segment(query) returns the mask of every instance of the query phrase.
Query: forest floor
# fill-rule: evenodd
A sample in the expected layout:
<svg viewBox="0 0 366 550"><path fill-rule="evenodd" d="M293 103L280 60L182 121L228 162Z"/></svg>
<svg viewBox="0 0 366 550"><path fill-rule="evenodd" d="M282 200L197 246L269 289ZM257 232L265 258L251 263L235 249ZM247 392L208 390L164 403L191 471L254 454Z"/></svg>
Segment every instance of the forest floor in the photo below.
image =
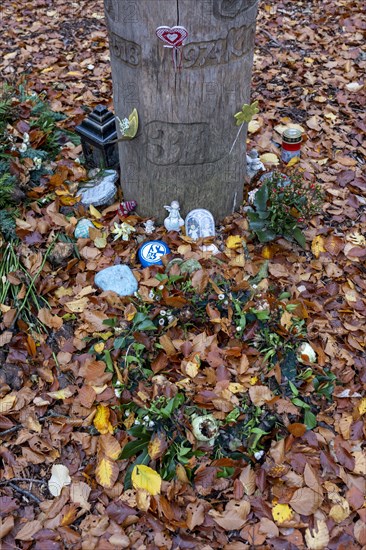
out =
<svg viewBox="0 0 366 550"><path fill-rule="evenodd" d="M304 140L299 167L306 181L320 183L326 195L321 213L312 219L306 231L306 249L282 238L263 246L250 231L244 211L224 219L215 241L221 253L214 257L204 256L192 241L159 226L152 237L165 239L173 253L164 266L141 269L137 256L138 245L146 238L141 218L133 214L126 219L136 229L128 241L112 239L113 222L120 222L115 205L101 211L82 209L77 200L77 186L87 175L78 160L82 148L68 139L30 190L29 183L42 161L16 153L29 133L32 151L56 147L48 128L55 128L48 111L41 120L31 110L32 98L17 98L17 119L8 119L4 131L14 144L10 173L20 182L22 200L16 207L16 239L1 238L0 362L0 538L3 550L24 549L44 550L191 549L360 550L366 546L365 470L366 356L365 350L366 270L365 94L362 79L366 63L363 35L366 25L362 0L291 1L261 2L257 32L252 91L261 108L248 135L248 148L280 156L280 128L294 122L303 128ZM28 1L2 0L1 12L3 55L0 64L2 79L17 87L20 83L48 100L52 110L67 116L55 126L70 131L85 117L85 108L102 103L112 108L110 63L102 0L34 0ZM95 272L119 262L129 264L139 282L139 296L122 298L93 286ZM90 239L73 239L77 219L88 216L95 224ZM317 358L299 354L299 345L310 342Z"/></svg>

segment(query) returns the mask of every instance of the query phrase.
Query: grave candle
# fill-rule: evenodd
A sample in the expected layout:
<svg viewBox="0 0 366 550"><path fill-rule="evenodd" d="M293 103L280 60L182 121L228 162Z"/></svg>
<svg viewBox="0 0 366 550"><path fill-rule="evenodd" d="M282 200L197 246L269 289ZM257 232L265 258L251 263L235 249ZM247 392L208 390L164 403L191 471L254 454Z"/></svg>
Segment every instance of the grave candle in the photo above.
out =
<svg viewBox="0 0 366 550"><path fill-rule="evenodd" d="M302 134L301 130L294 128L288 128L283 132L282 137L282 152L281 157L283 162L287 163L294 157L299 157L301 148L302 138Z"/></svg>

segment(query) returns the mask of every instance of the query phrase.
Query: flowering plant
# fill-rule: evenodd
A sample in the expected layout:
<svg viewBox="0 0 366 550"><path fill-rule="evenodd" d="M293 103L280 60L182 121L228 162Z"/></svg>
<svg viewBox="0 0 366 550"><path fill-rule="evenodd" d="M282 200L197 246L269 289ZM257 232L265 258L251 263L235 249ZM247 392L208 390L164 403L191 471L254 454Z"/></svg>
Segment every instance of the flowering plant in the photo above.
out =
<svg viewBox="0 0 366 550"><path fill-rule="evenodd" d="M301 229L306 226L313 216L320 212L323 199L321 187L317 184L305 181L301 173L295 172L288 176L275 171L263 177L259 187L255 193L251 192L251 199L253 206L247 211L250 227L261 242L269 242L281 235L290 240L296 240L301 246L305 248L305 237Z"/></svg>

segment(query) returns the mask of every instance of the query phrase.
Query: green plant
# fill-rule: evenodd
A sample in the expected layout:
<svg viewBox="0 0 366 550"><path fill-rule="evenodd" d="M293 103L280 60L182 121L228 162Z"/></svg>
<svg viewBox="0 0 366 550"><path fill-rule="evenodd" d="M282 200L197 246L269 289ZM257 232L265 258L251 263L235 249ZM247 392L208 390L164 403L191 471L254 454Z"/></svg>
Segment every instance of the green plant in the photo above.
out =
<svg viewBox="0 0 366 550"><path fill-rule="evenodd" d="M253 205L247 213L250 227L262 243L271 241L281 235L289 240L296 240L304 249L305 245L305 237L301 228L305 226L315 214L319 213L323 200L323 194L319 185L305 181L300 172L294 172L288 176L275 171L264 179L255 194L253 201Z"/></svg>

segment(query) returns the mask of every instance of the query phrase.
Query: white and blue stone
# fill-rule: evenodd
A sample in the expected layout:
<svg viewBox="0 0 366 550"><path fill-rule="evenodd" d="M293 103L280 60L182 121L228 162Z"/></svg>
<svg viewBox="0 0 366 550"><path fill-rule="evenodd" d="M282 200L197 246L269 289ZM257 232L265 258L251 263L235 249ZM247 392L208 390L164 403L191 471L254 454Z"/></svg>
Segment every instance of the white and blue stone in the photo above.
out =
<svg viewBox="0 0 366 550"><path fill-rule="evenodd" d="M94 281L95 285L102 289L104 291L113 291L122 296L127 296L132 295L138 290L138 283L131 270L127 265L117 265L110 267L104 269L95 275Z"/></svg>

